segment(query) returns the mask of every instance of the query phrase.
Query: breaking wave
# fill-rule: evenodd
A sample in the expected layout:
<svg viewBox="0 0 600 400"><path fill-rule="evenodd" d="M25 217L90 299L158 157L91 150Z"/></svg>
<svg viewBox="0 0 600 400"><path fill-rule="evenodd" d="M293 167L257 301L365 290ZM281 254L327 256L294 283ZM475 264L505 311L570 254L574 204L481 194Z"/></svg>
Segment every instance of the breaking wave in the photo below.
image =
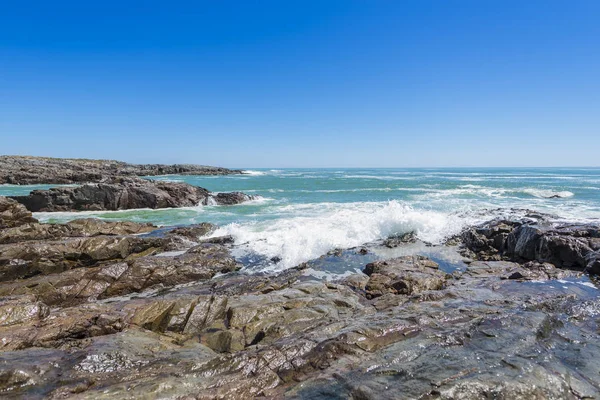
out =
<svg viewBox="0 0 600 400"><path fill-rule="evenodd" d="M296 216L274 220L240 224L232 223L218 229L212 236L232 235L237 243L245 247L250 251L268 259L276 257L282 260L274 268L285 269L318 257L335 248L351 248L396 234L415 232L421 240L433 243L441 243L444 238L459 233L465 226L477 221L455 214L447 214L441 212L415 209L409 205L396 201L390 201L386 203L374 203L370 202L332 205L321 203L299 207L289 206L294 208L293 212Z"/></svg>

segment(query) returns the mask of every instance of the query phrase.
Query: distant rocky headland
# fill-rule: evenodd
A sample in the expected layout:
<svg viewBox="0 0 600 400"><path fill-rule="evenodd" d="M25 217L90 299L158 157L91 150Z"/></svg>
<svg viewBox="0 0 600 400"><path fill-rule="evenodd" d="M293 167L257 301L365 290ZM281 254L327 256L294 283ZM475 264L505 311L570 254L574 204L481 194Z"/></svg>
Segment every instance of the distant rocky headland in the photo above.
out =
<svg viewBox="0 0 600 400"><path fill-rule="evenodd" d="M185 164L166 165L158 164L138 165L110 160L65 159L23 156L0 156L0 184L82 184L75 187L59 187L46 190L35 190L26 196L11 196L31 212L78 211L108 211L143 208L165 208L188 207L203 205L231 205L250 200L254 197L239 192L214 194L206 189L184 183L176 182L153 181L139 178L139 176L171 175L222 175L243 173L242 171L215 167Z"/></svg>
<svg viewBox="0 0 600 400"><path fill-rule="evenodd" d="M172 165L156 164L130 164L125 162L112 160L72 159L25 156L0 156L0 184L65 184L95 182L102 182L117 176L150 176L175 174L184 175L226 175L243 173L239 170L232 170L224 168L189 164L176 164Z"/></svg>

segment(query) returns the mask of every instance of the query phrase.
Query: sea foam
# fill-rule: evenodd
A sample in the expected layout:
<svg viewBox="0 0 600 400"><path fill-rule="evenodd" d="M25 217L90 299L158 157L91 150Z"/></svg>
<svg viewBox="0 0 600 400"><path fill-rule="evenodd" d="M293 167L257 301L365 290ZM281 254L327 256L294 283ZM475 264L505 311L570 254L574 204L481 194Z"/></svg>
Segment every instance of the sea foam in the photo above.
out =
<svg viewBox="0 0 600 400"><path fill-rule="evenodd" d="M242 173L246 175L257 176L261 176L266 175L266 173L262 171L250 170L243 170Z"/></svg>
<svg viewBox="0 0 600 400"><path fill-rule="evenodd" d="M538 198L564 198L573 197L574 193L567 191L556 191L540 189L524 189L523 192Z"/></svg>
<svg viewBox="0 0 600 400"><path fill-rule="evenodd" d="M233 223L218 229L212 236L232 235L237 243L243 245L250 251L268 259L278 256L281 260L274 268L285 269L318 257L335 248L350 248L390 236L414 231L421 240L438 244L445 238L458 232L471 221L456 214L447 214L440 212L415 209L408 205L397 201L390 201L385 203L375 203L327 204L321 203L299 207L292 206L292 216L275 220L241 224Z"/></svg>

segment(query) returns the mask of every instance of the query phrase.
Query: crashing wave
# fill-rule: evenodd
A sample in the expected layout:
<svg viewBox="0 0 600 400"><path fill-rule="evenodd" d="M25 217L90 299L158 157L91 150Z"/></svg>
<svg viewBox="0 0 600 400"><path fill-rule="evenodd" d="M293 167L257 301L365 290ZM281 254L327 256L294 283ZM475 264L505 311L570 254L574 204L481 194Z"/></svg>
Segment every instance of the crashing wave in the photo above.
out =
<svg viewBox="0 0 600 400"><path fill-rule="evenodd" d="M275 258L282 259L277 265L278 270L288 268L318 257L335 248L350 248L393 235L415 232L419 239L433 243L441 243L446 237L459 233L463 227L472 222L468 219L457 215L425 210L417 210L406 204L396 201L391 201L384 203L374 203L326 204L322 203L311 205L287 206L294 208L291 217L275 220L241 224L233 223L220 228L215 232L213 236L232 235L238 243L243 243L247 250L268 259Z"/></svg>

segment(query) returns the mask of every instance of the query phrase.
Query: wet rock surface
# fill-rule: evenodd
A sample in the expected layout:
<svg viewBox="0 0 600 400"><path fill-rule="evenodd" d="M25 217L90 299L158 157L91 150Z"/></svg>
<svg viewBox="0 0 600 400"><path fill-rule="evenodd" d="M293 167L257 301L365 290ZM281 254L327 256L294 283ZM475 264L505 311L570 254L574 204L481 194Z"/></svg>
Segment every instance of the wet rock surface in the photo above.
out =
<svg viewBox="0 0 600 400"><path fill-rule="evenodd" d="M155 164L140 165L111 160L65 159L41 157L19 156L0 156L0 184L62 184L100 182L116 176L147 176L176 174L181 175L225 175L243 173L239 170L231 170L224 168L196 165L184 164L169 165Z"/></svg>
<svg viewBox="0 0 600 400"><path fill-rule="evenodd" d="M124 399L151 398L220 399L271 398L316 399L346 398L365 399L531 399L579 399L600 397L600 293L581 268L579 253L589 265L598 250L597 231L592 227L548 227L528 233L528 224L492 224L464 233L463 252L475 258L453 269L442 261L416 254L374 259L380 249L399 251L403 247L338 250L309 263L278 273L247 275L233 256L231 238L200 240L216 228L209 224L158 230L149 225L84 220L52 227L29 221L19 226L3 228L23 240L6 242L0 246L2 281L0 285L0 390L3 398L54 399ZM306 270L337 261L361 263L362 270L337 281L324 281L306 277ZM45 232L45 239L36 239L32 232Z"/></svg>
<svg viewBox="0 0 600 400"><path fill-rule="evenodd" d="M559 268L578 270L588 272L592 274L600 274L600 264L598 260L600 237L600 227L596 225L550 224L541 217L536 219L516 220L496 220L467 230L461 234L464 255L481 260L510 260L519 262L536 261L542 263L550 263Z"/></svg>
<svg viewBox="0 0 600 400"><path fill-rule="evenodd" d="M152 181L131 177L116 177L101 183L90 183L75 187L60 187L47 190L35 190L26 196L15 196L11 198L24 205L31 212L50 211L86 211L119 210L145 208L157 209L162 208L191 207L201 205L232 205L251 200L252 196L237 192L214 194L205 189L184 183Z"/></svg>
<svg viewBox="0 0 600 400"><path fill-rule="evenodd" d="M444 286L446 278L446 274L438 270L438 264L422 256L406 256L400 258L389 260L372 262L366 265L364 272L369 276L369 280L366 284L365 289L368 298L375 298L387 294L400 294L409 295L418 293L429 290L439 290Z"/></svg>

